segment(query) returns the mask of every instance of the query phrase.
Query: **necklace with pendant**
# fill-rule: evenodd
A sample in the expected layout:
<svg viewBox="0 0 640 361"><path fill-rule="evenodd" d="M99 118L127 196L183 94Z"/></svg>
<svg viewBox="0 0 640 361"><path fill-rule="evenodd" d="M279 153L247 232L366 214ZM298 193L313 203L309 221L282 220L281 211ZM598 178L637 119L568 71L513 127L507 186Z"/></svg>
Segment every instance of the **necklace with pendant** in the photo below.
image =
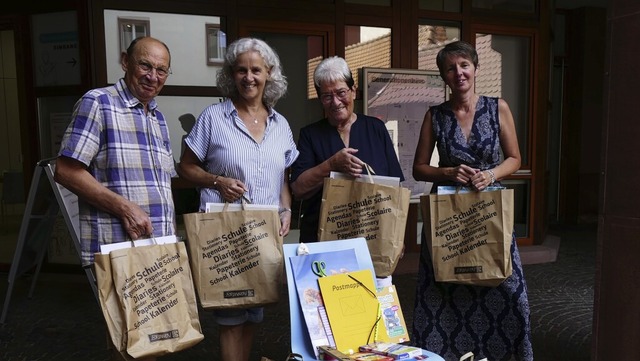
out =
<svg viewBox="0 0 640 361"><path fill-rule="evenodd" d="M260 111L256 112L256 115L252 115L249 111L245 111L249 118L250 119L252 119L254 124L259 124L259 119L256 117L259 116L259 112ZM237 115L240 116L240 114Z"/></svg>

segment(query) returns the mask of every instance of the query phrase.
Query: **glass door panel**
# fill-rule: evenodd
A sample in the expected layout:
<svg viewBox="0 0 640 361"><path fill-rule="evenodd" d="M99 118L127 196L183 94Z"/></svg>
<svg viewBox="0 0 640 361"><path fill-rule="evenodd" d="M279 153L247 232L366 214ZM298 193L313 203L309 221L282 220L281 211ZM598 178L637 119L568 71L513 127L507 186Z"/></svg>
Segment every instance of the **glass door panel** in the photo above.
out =
<svg viewBox="0 0 640 361"><path fill-rule="evenodd" d="M531 195L531 184L530 180L505 180L501 183L508 188L514 190L514 230L517 238L530 238L530 223Z"/></svg>
<svg viewBox="0 0 640 361"><path fill-rule="evenodd" d="M456 22L443 22L423 19L418 26L418 69L434 71L438 71L436 64L436 56L439 50L443 48L446 44L460 39L460 25Z"/></svg>
<svg viewBox="0 0 640 361"><path fill-rule="evenodd" d="M361 26L355 25L347 25L345 28L345 59L352 71L355 82L359 90L363 89L364 82L359 79L360 71L363 67L384 68L391 68L391 28ZM361 97L357 97L355 103L356 111L362 111Z"/></svg>
<svg viewBox="0 0 640 361"><path fill-rule="evenodd" d="M519 242L526 244L532 241L533 233L533 223L532 214L533 210L532 167L532 156L530 152L532 141L531 127L532 111L532 80L531 73L533 37L528 35L516 35L494 34L483 32L476 32L475 46L478 53L479 63L476 81L476 93L489 96L501 97L507 102L514 118L515 125L522 161L520 169L509 179L502 181L509 188L514 189L514 229Z"/></svg>
<svg viewBox="0 0 640 361"><path fill-rule="evenodd" d="M514 118L522 160L521 170L530 170L530 157L528 153L529 145L531 83L530 78L531 60L531 41L529 37L477 33L476 38L476 47L479 59L479 64L476 82L476 93L483 95L500 97L506 100L510 108Z"/></svg>

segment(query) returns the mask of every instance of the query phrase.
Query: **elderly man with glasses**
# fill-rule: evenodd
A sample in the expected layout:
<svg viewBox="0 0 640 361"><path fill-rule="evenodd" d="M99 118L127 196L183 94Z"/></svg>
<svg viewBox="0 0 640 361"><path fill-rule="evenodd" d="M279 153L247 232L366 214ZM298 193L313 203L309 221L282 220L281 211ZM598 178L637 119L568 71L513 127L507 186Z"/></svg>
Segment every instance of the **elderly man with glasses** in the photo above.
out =
<svg viewBox="0 0 640 361"><path fill-rule="evenodd" d="M64 135L55 168L55 179L79 197L80 238L82 245L82 262L84 266L92 265L94 253L100 252L100 245L143 238L175 235L175 217L171 189L171 179L176 173L165 117L159 110L155 98L163 87L170 73L171 57L167 44L150 37L143 37L134 40L121 56L121 65L125 75L114 85L88 91L74 106L71 122Z"/></svg>

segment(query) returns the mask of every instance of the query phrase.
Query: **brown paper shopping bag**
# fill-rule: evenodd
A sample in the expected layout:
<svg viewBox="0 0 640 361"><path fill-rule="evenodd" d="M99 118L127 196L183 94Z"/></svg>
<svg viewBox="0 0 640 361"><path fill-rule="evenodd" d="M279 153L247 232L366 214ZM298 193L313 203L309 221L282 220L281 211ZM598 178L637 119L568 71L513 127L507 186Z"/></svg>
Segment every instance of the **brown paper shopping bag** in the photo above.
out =
<svg viewBox="0 0 640 361"><path fill-rule="evenodd" d="M151 245L113 250L108 254L96 255L96 273L101 303L113 343L119 351L126 349L127 354L134 358L158 356L188 348L200 342L204 337L201 331L194 288L187 256L186 248L183 242ZM116 309L113 299L117 299L120 313ZM108 289L110 277L112 289Z"/></svg>
<svg viewBox="0 0 640 361"><path fill-rule="evenodd" d="M111 263L109 254L94 254L95 273L97 282L99 301L113 345L118 351L122 352L126 350L127 339L126 332L125 317L119 301L112 275Z"/></svg>
<svg viewBox="0 0 640 361"><path fill-rule="evenodd" d="M513 189L476 192L457 192L453 194L435 194L421 196L421 206L428 249L432 260L436 281L457 283L482 286L496 286L512 274L512 263L510 251L514 221L513 216Z"/></svg>
<svg viewBox="0 0 640 361"><path fill-rule="evenodd" d="M201 306L206 309L249 307L264 305L278 302L284 269L284 262L282 246L283 238L279 235L280 221L277 210L256 209L231 211L224 209L220 212L197 213L185 214L184 218L190 254L191 266Z"/></svg>
<svg viewBox="0 0 640 361"><path fill-rule="evenodd" d="M366 239L377 277L385 277L393 274L404 247L404 236L408 213L410 197L410 190L404 187L333 178L325 178L319 220L318 239L322 241L362 237Z"/></svg>

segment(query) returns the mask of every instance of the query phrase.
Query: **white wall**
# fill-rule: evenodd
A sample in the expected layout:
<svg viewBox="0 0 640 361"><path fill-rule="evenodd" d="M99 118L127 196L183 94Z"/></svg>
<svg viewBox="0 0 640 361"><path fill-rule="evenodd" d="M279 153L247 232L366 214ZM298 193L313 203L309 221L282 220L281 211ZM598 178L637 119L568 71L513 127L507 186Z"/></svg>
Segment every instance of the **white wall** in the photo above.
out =
<svg viewBox="0 0 640 361"><path fill-rule="evenodd" d="M202 86L216 86L216 73L219 67L215 66L208 66L206 57L205 24L220 24L220 18L212 16L187 15L113 10L104 10L105 36L105 46L107 69L107 78L109 83L114 83L124 75L120 63L120 46L118 26L118 17L131 18L144 18L150 21L150 35L166 43L171 53L171 68L173 73L168 79L165 85Z"/></svg>
<svg viewBox="0 0 640 361"><path fill-rule="evenodd" d="M120 44L118 26L118 17L142 19L148 20L150 24L150 35L166 43L170 50L172 75L167 79L165 85L191 86L215 86L218 66L208 66L206 57L205 24L220 24L220 18L213 16L204 16L113 10L104 10L107 77L109 83L115 83L124 75L120 63ZM165 116L170 133L172 149L175 161L179 161L181 155L182 139L187 133L180 120L191 117L196 119L207 105L221 101L221 98L205 97L194 97L162 96L162 91L157 99L160 109Z"/></svg>
<svg viewBox="0 0 640 361"><path fill-rule="evenodd" d="M213 97L193 97L163 96L161 95L156 98L160 110L165 116L166 122L169 130L172 150L175 162L179 162L182 150L182 138L187 135L190 129L183 129L183 124L190 123L184 119L188 119L196 120L204 108L211 104L220 102L223 98Z"/></svg>

